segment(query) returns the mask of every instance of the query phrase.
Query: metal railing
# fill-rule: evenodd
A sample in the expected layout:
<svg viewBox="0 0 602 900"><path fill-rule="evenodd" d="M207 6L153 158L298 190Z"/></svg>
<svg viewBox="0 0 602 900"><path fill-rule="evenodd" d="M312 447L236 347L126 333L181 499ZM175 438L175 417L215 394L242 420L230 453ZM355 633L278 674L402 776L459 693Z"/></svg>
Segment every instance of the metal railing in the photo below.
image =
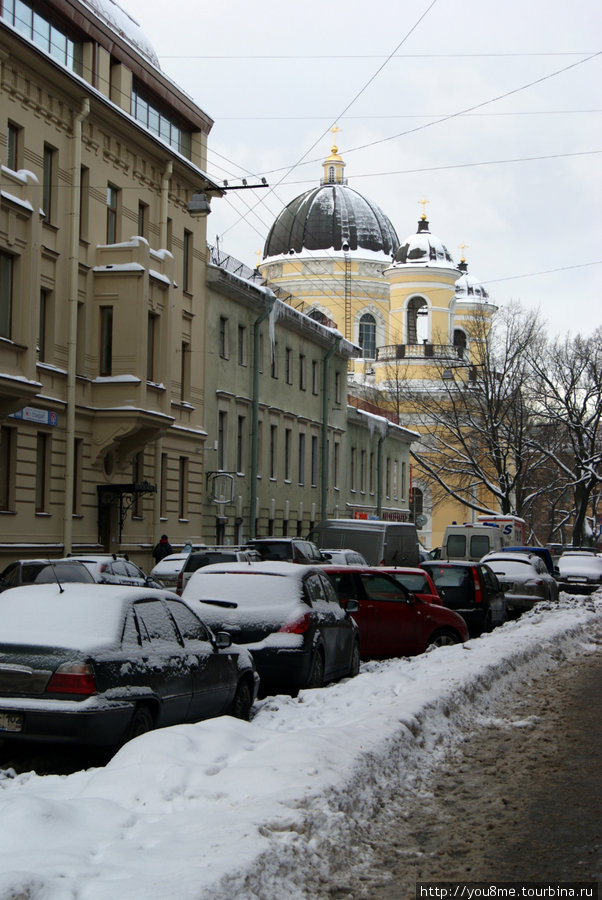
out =
<svg viewBox="0 0 602 900"><path fill-rule="evenodd" d="M454 362L467 361L467 349L461 346L425 342L418 344L398 344L379 347L376 352L377 361L408 359L422 359L429 358Z"/></svg>

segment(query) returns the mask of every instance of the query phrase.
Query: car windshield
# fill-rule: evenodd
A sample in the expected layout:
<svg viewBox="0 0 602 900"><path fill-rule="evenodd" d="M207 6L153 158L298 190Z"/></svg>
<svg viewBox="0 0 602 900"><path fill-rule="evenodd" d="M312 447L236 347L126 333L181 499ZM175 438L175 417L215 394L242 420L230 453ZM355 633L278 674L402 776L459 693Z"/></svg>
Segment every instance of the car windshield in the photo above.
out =
<svg viewBox="0 0 602 900"><path fill-rule="evenodd" d="M291 559L291 544L284 541L263 541L250 544L254 549L258 551L264 561L276 561L280 560L287 561Z"/></svg>
<svg viewBox="0 0 602 900"><path fill-rule="evenodd" d="M85 566L66 563L56 563L52 565L48 564L41 566L28 567L23 566L23 584L29 584L34 583L38 584L49 583L53 583L57 581L64 582L93 583L94 579Z"/></svg>
<svg viewBox="0 0 602 900"><path fill-rule="evenodd" d="M518 560L492 559L488 559L487 563L493 570L497 574L510 575L514 577L527 577L534 574L535 567L530 561L526 560L522 561Z"/></svg>
<svg viewBox="0 0 602 900"><path fill-rule="evenodd" d="M464 587L469 585L471 581L471 569L462 567L443 566L428 569L432 579L437 587Z"/></svg>
<svg viewBox="0 0 602 900"><path fill-rule="evenodd" d="M431 589L425 576L418 573L391 573L393 578L397 580L411 592L426 593L431 593Z"/></svg>

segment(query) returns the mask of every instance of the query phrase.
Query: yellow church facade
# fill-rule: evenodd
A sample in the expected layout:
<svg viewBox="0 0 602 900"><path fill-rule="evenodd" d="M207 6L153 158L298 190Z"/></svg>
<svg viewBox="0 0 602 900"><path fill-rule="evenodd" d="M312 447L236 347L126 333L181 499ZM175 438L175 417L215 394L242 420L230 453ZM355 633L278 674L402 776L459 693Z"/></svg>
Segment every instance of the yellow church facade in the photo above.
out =
<svg viewBox="0 0 602 900"><path fill-rule="evenodd" d="M259 269L266 282L282 298L314 318L339 330L345 338L359 346L362 353L348 363L348 390L350 403L369 410L381 409L405 427L423 434L418 453L436 453L437 438L424 423L424 411L435 392L440 394L442 379L468 380L475 377L474 363L483 331L496 309L482 286L468 272L464 257L456 264L443 242L432 233L424 209L416 232L401 242L385 212L348 185L344 162L335 144L325 161L319 185L296 198L279 214L268 235ZM453 521L468 521L473 517L470 509L437 486L414 465L411 477L412 497L411 510L425 548L439 547L445 526ZM420 417L415 412L417 397L421 406Z"/></svg>

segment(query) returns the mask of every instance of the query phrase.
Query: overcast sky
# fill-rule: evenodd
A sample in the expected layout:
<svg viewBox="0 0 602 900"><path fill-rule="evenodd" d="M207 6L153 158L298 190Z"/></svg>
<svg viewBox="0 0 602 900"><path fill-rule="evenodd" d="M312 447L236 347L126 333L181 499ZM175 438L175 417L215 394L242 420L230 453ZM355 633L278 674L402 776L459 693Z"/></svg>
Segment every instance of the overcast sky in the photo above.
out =
<svg viewBox="0 0 602 900"><path fill-rule="evenodd" d="M463 243L470 272L484 283L498 306L516 299L530 309L540 309L552 334L587 332L602 324L602 232L600 211L602 154L602 6L598 0L497 2L489 0L439 0L330 4L310 0L294 5L268 0L252 4L235 0L201 4L194 0L121 0L121 5L138 21L159 57L162 69L216 121L209 138L208 174L235 184L240 177L265 176L274 190L231 192L222 200L214 200L208 223L208 241L253 266L273 220L287 202L317 184L334 138L328 131L336 120L340 129L336 139L350 185L378 204L390 218L401 241L415 230L423 196L432 232L443 240L457 263Z"/></svg>

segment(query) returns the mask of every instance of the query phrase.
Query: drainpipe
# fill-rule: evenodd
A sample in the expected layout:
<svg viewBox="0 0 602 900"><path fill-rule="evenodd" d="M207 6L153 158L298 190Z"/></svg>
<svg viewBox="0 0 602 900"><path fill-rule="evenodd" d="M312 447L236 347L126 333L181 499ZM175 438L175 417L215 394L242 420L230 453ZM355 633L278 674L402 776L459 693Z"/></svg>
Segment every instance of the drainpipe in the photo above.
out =
<svg viewBox="0 0 602 900"><path fill-rule="evenodd" d="M258 452L258 426L259 404L260 326L270 314L277 297L270 291L266 291L266 307L253 324L253 355L251 429L251 458L250 477L251 481L250 490L249 522L248 527L250 540L255 537L257 496Z"/></svg>
<svg viewBox="0 0 602 900"><path fill-rule="evenodd" d="M167 231L169 182L173 169L173 163L170 159L166 164L161 181L160 210L160 227L159 244L161 248L167 249L168 236ZM161 533L160 522L162 487L162 468L161 464L163 443L160 437L155 442L155 482L157 489L154 499L156 535L151 535L151 545L156 537Z"/></svg>
<svg viewBox="0 0 602 900"><path fill-rule="evenodd" d="M384 433L378 438L377 455L377 514L380 519L382 516L383 477L383 444L388 434L389 426L386 421Z"/></svg>
<svg viewBox="0 0 602 900"><path fill-rule="evenodd" d="M85 98L82 102L80 112L74 116L72 137L73 148L70 206L70 241L68 303L67 380L66 432L64 507L63 534L64 554L72 553L73 535L73 504L75 488L74 479L75 447L76 376L77 354L78 286L79 264L79 244L81 209L80 208L82 144L82 122L88 116L90 108L89 98Z"/></svg>
<svg viewBox="0 0 602 900"><path fill-rule="evenodd" d="M330 360L338 349L342 341L342 337L337 337L323 359L322 408L321 458L321 520L325 520L327 516L328 467L328 450L329 388Z"/></svg>

